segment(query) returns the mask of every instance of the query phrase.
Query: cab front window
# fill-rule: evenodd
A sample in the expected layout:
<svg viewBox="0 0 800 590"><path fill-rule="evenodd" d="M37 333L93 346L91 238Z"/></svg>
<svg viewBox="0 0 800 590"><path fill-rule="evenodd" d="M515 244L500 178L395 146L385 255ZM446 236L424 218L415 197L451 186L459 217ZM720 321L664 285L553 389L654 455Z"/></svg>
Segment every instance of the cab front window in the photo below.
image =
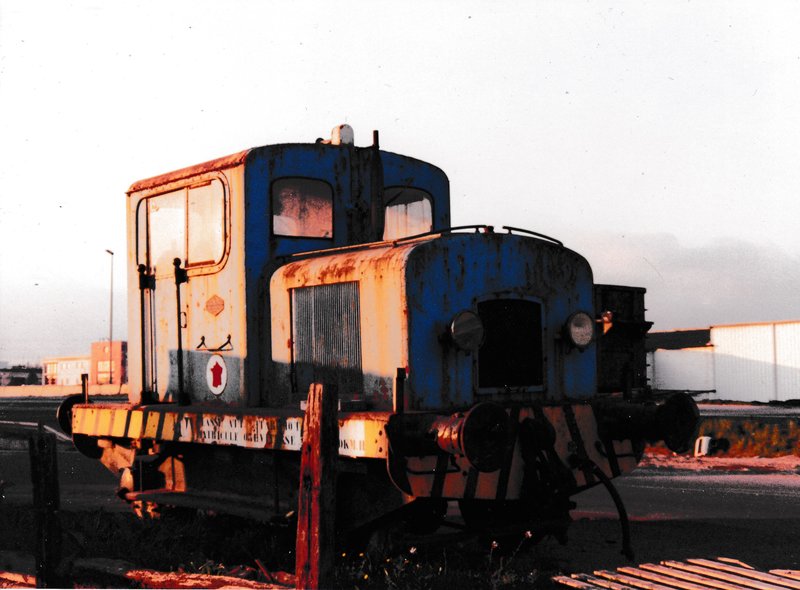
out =
<svg viewBox="0 0 800 590"><path fill-rule="evenodd" d="M428 193L419 189L407 187L390 187L384 189L384 200L387 204L385 210L385 218L383 240L391 240L411 236L432 231L432 199Z"/></svg>
<svg viewBox="0 0 800 590"><path fill-rule="evenodd" d="M272 189L273 233L278 236L320 238L331 238L333 231L333 192L331 186L325 182L319 180L303 178L282 178L273 182Z"/></svg>

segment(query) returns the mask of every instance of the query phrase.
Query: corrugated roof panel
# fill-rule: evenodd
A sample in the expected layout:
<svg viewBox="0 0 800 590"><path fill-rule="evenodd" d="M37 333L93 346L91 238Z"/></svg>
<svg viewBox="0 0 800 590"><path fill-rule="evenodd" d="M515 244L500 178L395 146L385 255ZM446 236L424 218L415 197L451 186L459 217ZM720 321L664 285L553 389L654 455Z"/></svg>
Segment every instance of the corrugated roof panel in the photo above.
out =
<svg viewBox="0 0 800 590"><path fill-rule="evenodd" d="M738 566L727 563L723 563L706 559L688 559L687 561L690 563L724 571L764 582L795 589L800 590L800 583L774 574L761 572L744 563L738 562Z"/></svg>
<svg viewBox="0 0 800 590"><path fill-rule="evenodd" d="M711 589L726 590L800 590L800 571L776 569L764 572L738 560L723 557L713 560L700 558L688 559L684 562L676 561L663 561L659 564L646 563L637 567L627 566L619 568L615 571L599 570L592 574L578 573L567 576L556 576L551 579L561 585L582 590L707 590Z"/></svg>

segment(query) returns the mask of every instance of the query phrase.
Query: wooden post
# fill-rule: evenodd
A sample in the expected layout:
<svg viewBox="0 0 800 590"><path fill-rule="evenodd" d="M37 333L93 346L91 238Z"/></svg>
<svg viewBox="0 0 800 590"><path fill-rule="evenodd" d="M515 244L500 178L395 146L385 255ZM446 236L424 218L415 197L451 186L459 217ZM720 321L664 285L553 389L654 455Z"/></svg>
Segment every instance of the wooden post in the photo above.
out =
<svg viewBox="0 0 800 590"><path fill-rule="evenodd" d="M298 501L298 517L296 547L296 587L302 589L331 588L334 581L336 485L336 463L338 456L339 437L338 432L338 398L335 386L314 383L310 386L304 422Z"/></svg>
<svg viewBox="0 0 800 590"><path fill-rule="evenodd" d="M60 506L58 475L55 436L51 433L45 433L40 423L37 433L29 436L29 445L36 530L35 560L36 564L36 587L44 588L65 587L57 572L61 559L61 531L58 513Z"/></svg>

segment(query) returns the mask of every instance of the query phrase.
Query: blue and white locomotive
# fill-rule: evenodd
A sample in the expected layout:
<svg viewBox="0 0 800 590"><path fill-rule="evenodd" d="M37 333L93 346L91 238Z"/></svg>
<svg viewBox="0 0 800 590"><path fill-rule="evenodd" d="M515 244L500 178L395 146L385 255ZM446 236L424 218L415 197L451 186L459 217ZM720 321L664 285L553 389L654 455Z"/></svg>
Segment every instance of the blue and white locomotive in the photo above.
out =
<svg viewBox="0 0 800 590"><path fill-rule="evenodd" d="M129 403L70 402L62 411L62 421L81 451L100 460L120 478L119 494L139 511L153 512L164 506L203 508L267 520L286 514L296 506L304 403L312 382L336 387L339 400L338 529L349 530L402 518L434 529L450 501L458 501L467 527L488 529L567 521L571 495L633 469L647 440L665 440L674 450L684 450L696 424L696 408L690 398L673 398L660 405L645 399L643 289L595 285L589 263L558 241L530 231L482 226L451 228L448 178L432 164L379 149L376 132L372 147L354 147L352 128L336 127L330 140L260 147L135 183L128 191Z"/></svg>

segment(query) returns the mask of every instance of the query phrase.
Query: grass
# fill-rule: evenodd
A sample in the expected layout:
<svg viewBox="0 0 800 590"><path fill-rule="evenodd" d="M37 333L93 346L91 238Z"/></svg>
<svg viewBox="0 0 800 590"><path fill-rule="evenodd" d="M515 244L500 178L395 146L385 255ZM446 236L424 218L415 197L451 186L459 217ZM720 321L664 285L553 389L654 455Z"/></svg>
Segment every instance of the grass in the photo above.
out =
<svg viewBox="0 0 800 590"><path fill-rule="evenodd" d="M343 553L336 572L338 587L365 590L384 588L417 590L465 588L508 589L542 587L542 583L549 584L549 575L543 573L543 566L548 568L553 566L531 558L527 553L524 540L515 549L510 555L501 555L490 545L482 548L478 546L442 548L427 550L411 547L401 554L374 561L367 555L362 553L352 556Z"/></svg>
<svg viewBox="0 0 800 590"><path fill-rule="evenodd" d="M701 424L698 436L709 436L713 438L726 438L730 443L730 449L724 455L734 457L774 457L794 454L800 456L800 427L796 420L782 420L778 421L760 420L736 420L717 418L703 420Z"/></svg>
<svg viewBox="0 0 800 590"><path fill-rule="evenodd" d="M85 557L123 560L141 568L178 572L234 575L266 581L266 577L259 571L259 562L269 571L293 571L293 552L283 531L234 518L197 516L193 518L178 515L156 520L139 520L130 514L99 511L88 512L64 512L60 514L64 538L63 555L69 560ZM549 577L558 573L558 568L546 558L531 555L532 542L522 538L508 547L501 547L496 543L469 540L447 548L406 547L402 552L379 557L363 552L342 552L337 556L336 587L363 590L383 588L398 589L430 589L477 588L512 590L518 588L551 587ZM35 536L34 516L32 508L0 504L0 551L31 552ZM89 586L118 586L125 583L123 579L106 580L100 579L88 582Z"/></svg>
<svg viewBox="0 0 800 590"><path fill-rule="evenodd" d="M698 430L697 436L708 436L714 439L726 439L730 444L729 449L719 455L726 457L778 457L788 455L800 455L800 425L796 419L750 419L706 418L701 420ZM663 443L658 443L649 448L654 452L668 452Z"/></svg>

